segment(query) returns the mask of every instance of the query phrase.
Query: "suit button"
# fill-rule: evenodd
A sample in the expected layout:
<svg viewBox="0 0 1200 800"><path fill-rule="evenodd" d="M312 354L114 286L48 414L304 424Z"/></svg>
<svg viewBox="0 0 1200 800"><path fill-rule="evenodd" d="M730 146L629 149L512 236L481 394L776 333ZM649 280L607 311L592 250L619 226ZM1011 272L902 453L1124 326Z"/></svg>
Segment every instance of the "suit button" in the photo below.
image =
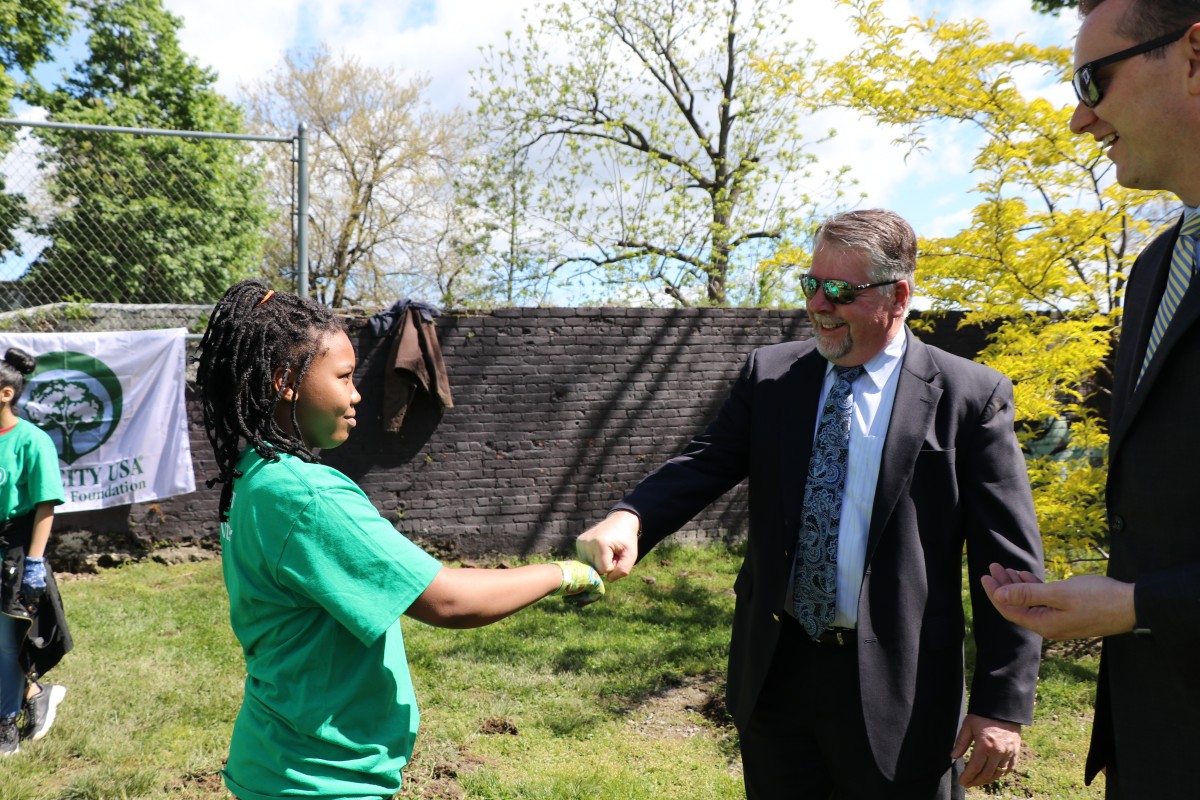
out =
<svg viewBox="0 0 1200 800"><path fill-rule="evenodd" d="M1124 531L1125 523L1123 517L1119 515L1115 514L1110 516L1110 532L1113 534L1119 534Z"/></svg>

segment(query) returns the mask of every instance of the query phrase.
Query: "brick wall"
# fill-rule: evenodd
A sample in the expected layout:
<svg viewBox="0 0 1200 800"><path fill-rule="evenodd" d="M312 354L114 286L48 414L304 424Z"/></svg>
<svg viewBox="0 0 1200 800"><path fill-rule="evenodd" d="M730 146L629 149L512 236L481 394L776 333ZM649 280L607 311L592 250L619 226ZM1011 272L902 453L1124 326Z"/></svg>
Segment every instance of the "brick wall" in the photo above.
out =
<svg viewBox="0 0 1200 800"><path fill-rule="evenodd" d="M674 454L713 417L751 349L811 334L802 310L585 308L581 309L506 309L483 313L447 313L437 320L437 331L451 383L455 406L441 413L432 397L418 395L399 434L384 433L379 420L386 340L375 339L363 323L352 333L359 355L359 424L348 443L322 457L359 483L387 520L438 553L466 558L486 553L524 554L571 550L573 540L658 463ZM216 491L202 485L215 472L195 397L189 394L193 457L199 490L189 495L102 512L60 515L59 526L129 536L145 547L169 541L216 545ZM744 484L696 518L676 539L737 538L746 532ZM958 331L952 318L922 339L969 357L979 350L984 338L975 328Z"/></svg>

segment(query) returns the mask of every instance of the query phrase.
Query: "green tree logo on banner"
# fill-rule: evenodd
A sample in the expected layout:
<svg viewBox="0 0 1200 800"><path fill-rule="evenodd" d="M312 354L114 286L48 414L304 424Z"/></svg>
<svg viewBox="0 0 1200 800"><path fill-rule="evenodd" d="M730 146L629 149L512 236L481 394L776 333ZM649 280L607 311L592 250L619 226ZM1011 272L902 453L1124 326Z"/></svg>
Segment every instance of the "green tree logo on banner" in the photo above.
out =
<svg viewBox="0 0 1200 800"><path fill-rule="evenodd" d="M50 435L63 462L69 465L104 444L116 430L121 420L123 397L120 381L106 364L92 356L72 351L57 351L39 355L37 369L29 378L18 405L26 418Z"/></svg>

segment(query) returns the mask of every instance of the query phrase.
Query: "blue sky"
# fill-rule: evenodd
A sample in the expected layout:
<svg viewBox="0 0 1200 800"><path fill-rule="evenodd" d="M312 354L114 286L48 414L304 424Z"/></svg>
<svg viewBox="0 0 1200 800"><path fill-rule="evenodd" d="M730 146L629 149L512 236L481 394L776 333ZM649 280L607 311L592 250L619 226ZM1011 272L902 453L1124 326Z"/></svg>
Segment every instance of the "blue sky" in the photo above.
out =
<svg viewBox="0 0 1200 800"><path fill-rule="evenodd" d="M163 0L166 7L185 21L180 37L185 50L219 73L218 89L235 98L243 88L268 75L287 50L325 42L333 52L351 54L364 63L430 76L430 99L439 107L469 106L470 71L482 64L481 47L502 42L505 32L522 28L522 12L539 13L527 0L252 0ZM922 235L950 235L968 221L973 199L968 190L974 182L969 172L973 143L965 129L948 126L932 131L928 151L908 156L890 142L895 135L844 114L814 121L813 136L835 125L840 135L819 151L825 167L849 164L865 197L861 205L891 207L908 218ZM1056 17L1034 13L1026 0L887 0L885 7L894 18L935 15L946 19L983 18L997 38L1019 38L1039 44L1071 45L1078 21L1072 12ZM819 56L834 57L849 50L854 40L844 12L831 0L792 0L793 35L815 41ZM1072 100L1069 86L1048 76L1034 89L1061 104Z"/></svg>

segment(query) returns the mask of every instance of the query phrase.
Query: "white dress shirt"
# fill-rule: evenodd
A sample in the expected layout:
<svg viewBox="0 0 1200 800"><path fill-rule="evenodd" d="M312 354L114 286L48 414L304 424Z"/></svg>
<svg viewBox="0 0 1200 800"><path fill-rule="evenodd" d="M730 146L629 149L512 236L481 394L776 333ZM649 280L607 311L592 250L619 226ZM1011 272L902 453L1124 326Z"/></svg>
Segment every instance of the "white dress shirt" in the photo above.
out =
<svg viewBox="0 0 1200 800"><path fill-rule="evenodd" d="M864 371L852 385L853 407L849 440L848 463L839 527L836 578L836 610L832 626L839 628L855 628L857 624L857 609L865 565L867 541L875 492L899 377L899 369L906 351L907 337L902 329L882 351L863 365ZM817 409L822 408L834 382L833 363L828 363ZM815 441L816 425L812 433ZM787 597L794 596L790 589ZM817 427L821 421L817 414Z"/></svg>

